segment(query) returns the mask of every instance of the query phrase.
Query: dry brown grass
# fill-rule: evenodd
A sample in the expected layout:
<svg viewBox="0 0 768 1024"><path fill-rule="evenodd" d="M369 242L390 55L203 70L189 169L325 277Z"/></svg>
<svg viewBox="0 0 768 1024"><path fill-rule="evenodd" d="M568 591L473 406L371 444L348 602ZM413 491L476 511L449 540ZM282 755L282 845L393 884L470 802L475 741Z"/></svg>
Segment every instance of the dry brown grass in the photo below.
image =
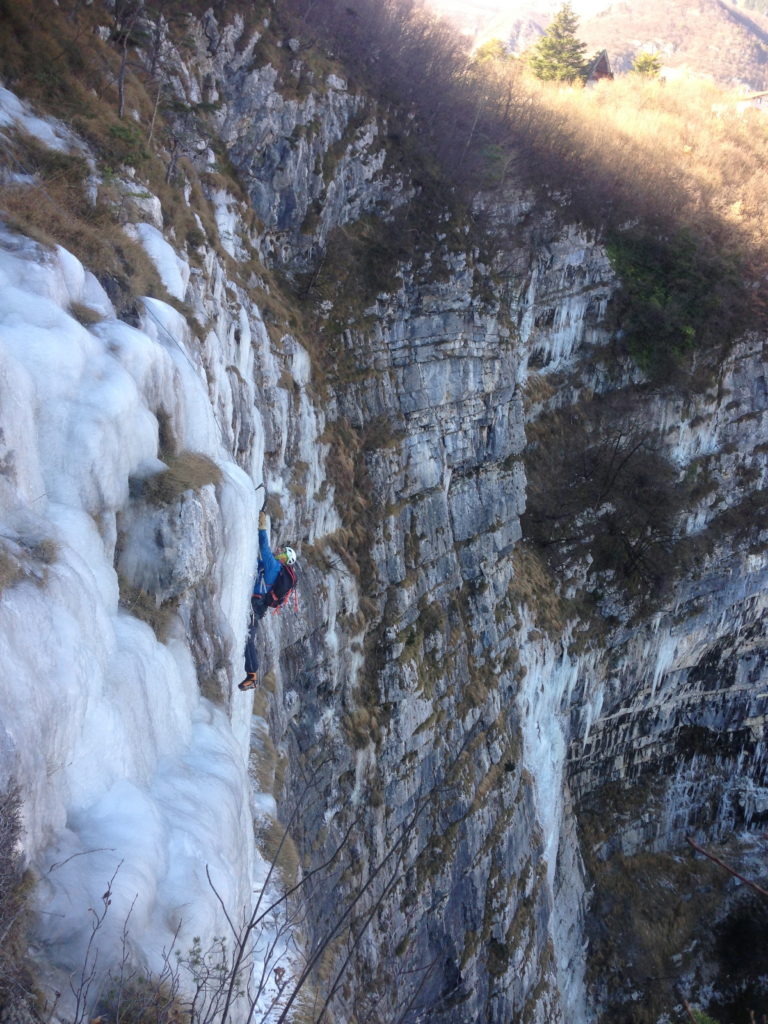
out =
<svg viewBox="0 0 768 1024"><path fill-rule="evenodd" d="M0 1006L7 1010L13 1008L20 1019L34 1019L25 1013L34 999L29 995L32 985L27 958L29 939L27 932L31 910L33 882L31 872L25 873L21 854L23 837L20 792L14 780L9 779L5 790L0 793L0 936Z"/></svg>
<svg viewBox="0 0 768 1024"><path fill-rule="evenodd" d="M222 475L220 467L208 457L202 454L189 451L185 451L177 455L166 455L165 459L168 468L143 481L141 493L146 500L157 505L167 505L176 499L187 490L197 491L210 484L217 485L221 483Z"/></svg>
<svg viewBox="0 0 768 1024"><path fill-rule="evenodd" d="M764 173L768 151L768 117L756 108L744 108L741 95L702 81L682 80L664 84L632 74L588 88L560 87L539 81L513 66L503 87L500 78L492 82L485 135L488 139L488 166L498 182L523 180L537 195L539 212L545 206L562 222L579 221L607 243L609 256L623 287L610 308L610 319L620 352L630 354L652 380L695 389L704 381L687 379L691 351L705 352L714 366L727 345L747 329L763 327L768 309L768 289L764 269L768 255L768 178Z"/></svg>
<svg viewBox="0 0 768 1024"><path fill-rule="evenodd" d="M520 542L513 551L514 573L509 586L509 598L514 612L521 605L535 613L537 624L551 635L556 636L561 635L567 618L567 606L559 595L550 569L540 554L527 544Z"/></svg>
<svg viewBox="0 0 768 1024"><path fill-rule="evenodd" d="M534 107L543 134L557 135L561 141L554 150L565 148L569 168L597 178L607 189L604 202L614 204L619 201L627 205L627 212L653 214L655 219L667 217L674 223L686 220L695 227L708 212L736 231L736 240L762 247L768 239L768 179L763 171L768 161L768 117L759 109L742 107L742 95L707 82L688 80L666 83L630 75L597 84L594 88L553 88L523 76L518 81L520 96Z"/></svg>
<svg viewBox="0 0 768 1024"><path fill-rule="evenodd" d="M260 792L276 795L275 782L280 759L280 755L269 733L265 730L260 733L260 749L251 751L249 763L249 773ZM261 708L253 712L266 711L266 699L262 679L256 696Z"/></svg>
<svg viewBox="0 0 768 1024"><path fill-rule="evenodd" d="M9 552L0 547L0 594L13 586L24 578L25 574L21 563Z"/></svg>
<svg viewBox="0 0 768 1024"><path fill-rule="evenodd" d="M164 290L153 264L142 247L127 237L117 223L114 207L101 192L94 203L87 190L88 167L84 159L76 154L66 154L48 149L31 136L17 130L7 137L2 160L6 173L23 174L32 179L18 181L7 178L0 184L0 213L10 226L48 247L61 244L75 254L86 267L95 268L119 310L131 302L131 295L163 295Z"/></svg>
<svg viewBox="0 0 768 1024"><path fill-rule="evenodd" d="M102 313L82 303L74 302L70 304L69 311L72 316L80 323L84 326L89 327L101 322L104 318Z"/></svg>
<svg viewBox="0 0 768 1024"><path fill-rule="evenodd" d="M269 818L261 828L257 829L256 838L263 856L270 864L274 863L280 871L285 887L290 888L296 885L299 877L300 859L295 843L282 824L275 819Z"/></svg>
<svg viewBox="0 0 768 1024"><path fill-rule="evenodd" d="M365 749L371 742L377 743L380 738L381 729L378 721L376 708L369 709L360 705L351 711L343 718L343 727L354 749L358 750Z"/></svg>
<svg viewBox="0 0 768 1024"><path fill-rule="evenodd" d="M158 85L131 51L125 82L125 117L119 117L117 83L120 61L119 48L101 36L113 27L113 16L104 4L85 5L79 0L41 0L0 0L0 76L5 84L39 111L66 123L88 146L96 161L96 179L101 179L95 203L83 187L90 172L82 158L50 153L33 140L17 138L4 151L3 165L11 172L30 171L35 184L11 183L8 174L0 192L0 209L12 226L46 245L61 244L73 251L102 281L118 307L130 305L127 295L146 294L166 297L157 275L141 246L128 240L120 230L125 198L112 182L129 168L138 171L137 179L161 200L165 226L194 263L201 243L210 243L233 271L220 245L214 216L194 165L182 155L170 180L166 180L178 112L174 106L157 105ZM209 136L204 104L183 113L198 135ZM238 185L231 167L221 182L237 195ZM177 31L182 31L189 4L182 15L169 9Z"/></svg>
<svg viewBox="0 0 768 1024"><path fill-rule="evenodd" d="M26 579L40 586L44 586L48 579L48 567L56 561L59 551L57 543L49 538L38 541L19 540L18 542L6 538L0 542L0 594Z"/></svg>

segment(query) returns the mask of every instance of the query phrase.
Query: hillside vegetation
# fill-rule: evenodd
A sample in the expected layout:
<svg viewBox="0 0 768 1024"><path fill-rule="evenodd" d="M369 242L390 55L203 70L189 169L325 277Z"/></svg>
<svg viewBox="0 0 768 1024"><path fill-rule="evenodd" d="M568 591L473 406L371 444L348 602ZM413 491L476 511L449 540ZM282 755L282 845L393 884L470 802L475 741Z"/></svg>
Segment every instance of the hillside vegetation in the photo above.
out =
<svg viewBox="0 0 768 1024"><path fill-rule="evenodd" d="M353 87L366 87L388 110L390 160L412 176L421 195L422 224L411 245L429 249L434 208L448 201L470 205L476 192L521 184L534 190L540 205L592 228L608 245L625 288L614 311L623 346L653 376L666 378L691 349L717 346L764 318L764 271L768 233L768 181L763 173L768 153L768 120L760 110L740 108L737 95L700 81L654 82L630 74L588 89L559 87L532 79L519 61L500 55L479 61L450 25L409 0L324 0L323 4L286 0L270 6L229 1L216 9L223 22L240 13L256 28L269 18L271 44L256 48L255 61L274 65L287 93L295 88L289 50L279 43L290 36L315 43L301 50L302 62L323 61L322 50L339 60ZM109 182L128 168L162 198L165 218L194 262L201 228L215 246L217 232L204 195L226 175L229 188L238 190L236 175L212 134L206 107L178 109L153 44L155 29L163 21L181 38L193 10L173 0L151 7L127 0L113 10L97 5L0 1L0 75L5 83L73 127L97 152L102 181L94 204L88 192L86 161L73 157L51 159L29 140L17 137L6 155L9 172L32 171L40 184L32 190L8 176L0 192L0 207L18 228L69 245L88 264L104 267L105 284L127 310L131 288L157 293L160 286L144 255L119 230L119 205ZM210 137L218 157L216 170L197 167L187 140ZM192 189L197 222L184 199L184 185ZM52 197L61 223L51 224Z"/></svg>
<svg viewBox="0 0 768 1024"><path fill-rule="evenodd" d="M727 87L742 85L755 90L768 88L768 21L763 0L754 0L739 7L722 0L696 0L695 4L678 3L667 0L627 0L611 5L606 11L583 21L581 34L590 50L607 48L614 70L628 71L636 54L641 50L657 52L666 68L687 70L700 76L708 76Z"/></svg>
<svg viewBox="0 0 768 1024"><path fill-rule="evenodd" d="M519 73L514 79L516 101L511 117L511 148L516 154L506 171L528 180L542 195L565 206L603 236L625 289L615 316L632 353L645 368L664 375L685 351L726 341L752 325L762 324L765 312L764 277L768 236L768 181L764 173L768 151L768 119L762 111L741 105L737 95L691 79L668 84L631 74L587 88L554 88Z"/></svg>
<svg viewBox="0 0 768 1024"><path fill-rule="evenodd" d="M218 232L207 195L222 181L236 194L239 187L210 128L210 110L202 103L194 107L180 104L173 94L157 34L163 24L182 39L189 20L202 14L205 5L162 0L157 5L128 0L113 4L84 4L78 0L0 0L0 83L33 105L34 109L57 119L88 147L86 152L51 150L22 130L5 128L0 163L0 218L45 245L63 244L96 273L122 316L132 318L138 295L166 295L155 268L142 247L121 230L126 217L125 181L135 180L161 199L164 225L191 263L199 262L198 249L203 240L218 248ZM193 140L208 137L221 162L215 169L193 164ZM245 13L253 20L266 11L252 4Z"/></svg>
<svg viewBox="0 0 768 1024"><path fill-rule="evenodd" d="M402 0L357 0L353 7L341 0L328 0L321 8L288 0L299 30L312 32L342 58L351 75L382 98L402 123L414 116L421 145L430 155L433 174L442 179L444 194L464 194L468 203L476 191L522 184L535 192L541 208L559 211L563 219L578 219L608 244L616 270L625 286L614 313L622 345L653 378L666 380L685 364L687 352L721 346L750 326L764 323L768 183L763 172L768 150L768 117L758 109L744 108L741 95L696 78L663 83L631 73L586 89L540 82L528 74L523 63L490 48L483 59L471 56L456 33L425 9Z"/></svg>
<svg viewBox="0 0 768 1024"><path fill-rule="evenodd" d="M685 375L685 358L694 350L714 353L749 325L764 326L768 211L768 119L757 110L738 108L735 95L701 83L659 84L633 75L586 90L533 81L518 63L505 57L474 61L460 38L409 0L275 0L271 4L223 0L213 9L223 23L237 11L262 27L271 20L253 60L276 67L278 87L288 95L297 88L293 64L315 60L325 70L329 51L353 87L369 88L387 111L388 160L415 184L422 218L417 244L427 246L448 230L431 212L451 198L469 205L477 193L527 187L536 199L528 226L534 238L541 213L585 224L606 246L624 286L614 309L617 349L632 356L653 381L693 386ZM74 0L0 0L0 76L5 84L71 126L89 144L95 165L93 176L85 157L52 153L19 133L5 147L0 216L43 242L65 244L101 277L124 316L130 315L133 295L163 290L147 256L124 235L118 179L133 176L162 199L165 233L194 265L203 241L220 248L209 195L222 185L236 193L239 185L204 103L182 108L170 88L170 73L153 60L151 28L164 18L183 41L189 20L206 10L169 2L150 8L128 0L111 6ZM589 510L594 562L601 572L619 571L636 588L648 589L668 574L679 509L687 497L654 446L655 437L611 432L615 416L588 410L579 423L555 418L536 455L538 477L530 470L530 509L562 508L564 518L553 526L534 521L530 534L559 567L571 524ZM317 265L329 256L342 292L356 290L355 274L365 272L374 289L389 287L385 260L409 260L411 210L409 225L365 222L331 238ZM329 464L336 489L359 522L366 482L355 461L357 440L338 435ZM161 483L171 489L208 478L209 466L180 466L180 454ZM268 272L255 256L238 263L219 251L231 280ZM195 164L194 142L203 137L216 152L216 167ZM601 536L607 497L624 534ZM482 224L480 229L497 232L499 246L520 225ZM16 891L0 901L0 915L16 913ZM271 290L270 302L288 308L296 297ZM304 47L296 58L284 40L297 37ZM385 425L373 423L379 444L386 443ZM323 300L316 271L311 299ZM352 542L371 550L362 531Z"/></svg>

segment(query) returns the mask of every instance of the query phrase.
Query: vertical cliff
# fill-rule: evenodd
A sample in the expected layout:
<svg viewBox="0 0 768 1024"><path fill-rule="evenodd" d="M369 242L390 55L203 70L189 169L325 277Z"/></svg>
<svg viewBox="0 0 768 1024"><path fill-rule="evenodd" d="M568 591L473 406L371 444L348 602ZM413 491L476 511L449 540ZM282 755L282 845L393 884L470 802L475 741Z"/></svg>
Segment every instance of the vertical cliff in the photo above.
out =
<svg viewBox="0 0 768 1024"><path fill-rule="evenodd" d="M136 59L161 62L170 104L167 150L193 221L182 235L157 182L141 181L141 169L111 178L122 223L153 259L167 301L143 305L136 322L151 339L183 348L205 387L222 451L270 494L273 539L300 549L299 613L268 617L258 633L264 671L251 725L258 786L270 790L305 872L306 949L321 1006L326 997L335 1019L457 1022L656 1021L685 995L714 992L730 1000L748 979L726 977L721 943L742 921L760 921L742 891L690 856L685 837L731 842L729 860L751 866L766 802L764 771L765 383L762 336L744 337L717 357L700 356L686 382L651 383L617 344L608 316L619 283L600 237L512 185L467 207L409 165L407 130L331 63L288 32L265 6L264 18L212 10L185 20L182 42L161 18ZM247 609L215 608L219 585L200 571L191 583L169 553L188 524L152 524L136 486L116 504L115 565L162 604L177 598L201 686L228 711L242 742L244 695L235 690ZM153 559L139 541L148 530L160 538ZM241 598L249 583L243 556L237 567Z"/></svg>

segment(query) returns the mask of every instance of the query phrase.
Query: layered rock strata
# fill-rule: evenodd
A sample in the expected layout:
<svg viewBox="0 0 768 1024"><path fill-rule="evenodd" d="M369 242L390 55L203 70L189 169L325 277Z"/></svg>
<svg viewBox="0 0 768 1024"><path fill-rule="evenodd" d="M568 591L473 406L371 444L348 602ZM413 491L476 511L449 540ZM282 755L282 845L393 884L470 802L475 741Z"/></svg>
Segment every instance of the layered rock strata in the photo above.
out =
<svg viewBox="0 0 768 1024"><path fill-rule="evenodd" d="M571 600L589 575L589 559L572 558L570 591L547 574L540 556L520 539L526 480L521 459L527 433L549 413L587 406L592 396L636 388L641 378L628 364L616 375L603 318L616 283L601 245L555 219L537 224L538 243L499 252L496 271L434 230L435 270L401 262L396 283L356 316L325 308L312 375L297 372L288 391L262 386L256 404L266 421L268 477L287 485L282 530L311 544L301 618L283 623L271 721L276 741L293 767L283 797L289 808L308 774L319 797L306 805L295 832L308 864L320 863L348 836L326 882L312 891L313 936L350 943L353 952L334 996L347 1015L408 1013L435 1021L584 1020L598 1017L606 986L584 973L585 886L599 881L610 857L683 850L688 831L712 841L759 821L764 807L762 658L764 558L760 526L749 523L749 507L765 478L763 341L747 339L729 353L711 387L696 397L646 388L630 405L677 476L706 475L708 482L677 529L703 540L692 571L656 606L637 604L608 575L585 620ZM273 68L249 63L246 44L235 61L223 35L214 58L199 57L187 89L207 75L218 83L218 128L263 223L258 250L293 273L306 269L335 229L407 201L412 188L388 170L382 120L335 75L302 100L284 100ZM281 362L291 374L304 357L296 340L283 337ZM521 218L527 201L512 196L494 208L494 217Z"/></svg>
<svg viewBox="0 0 768 1024"><path fill-rule="evenodd" d="M338 1020L520 1021L655 1020L678 998L673 983L656 982L652 969L684 980L689 992L728 986L718 975L716 945L695 947L711 920L719 928L747 910L725 881L698 913L688 898L706 869L677 870L689 831L708 843L759 825L768 805L764 774L764 648L766 387L762 338L741 339L697 394L648 387L640 373L610 347L605 317L616 283L601 244L563 218L535 216L530 197L512 194L479 204L494 227L481 256L471 227L445 208L424 226L423 196L393 156L385 115L334 71L319 75L285 39L280 72L259 48L271 27L221 26L211 12L189 26L191 51L182 56L167 39L163 60L180 108L178 135L206 180L221 246L199 249L199 266L181 275L182 298L195 310L197 341L179 319L162 323L149 303L143 327L193 352L227 451L270 492L274 537L300 547L300 612L264 622L260 633L265 672L254 719L258 753L307 874L307 944ZM588 423L599 403L610 438L630 414L655 459L690 496L668 543L690 542L685 572L671 571L664 594L632 593L592 555L606 509L591 510L558 572L523 531L527 497L547 473L536 465L552 415ZM222 698L237 636L220 636L202 587L183 613L196 638L200 673ZM674 891L691 906L663 939L638 923L634 876ZM369 256L370 222L390 232L420 218L420 246ZM169 594L184 581L184 566L138 565L127 542L121 555L131 572ZM215 174L222 148L238 172L247 202ZM377 264L366 277L343 250L345 243ZM205 507L188 508L192 528L206 533ZM165 550L188 521L162 524ZM622 963L609 948L627 940L634 951ZM734 861L754 859L754 844L731 850ZM146 196L133 220L151 220ZM637 1017L644 986L656 993Z"/></svg>

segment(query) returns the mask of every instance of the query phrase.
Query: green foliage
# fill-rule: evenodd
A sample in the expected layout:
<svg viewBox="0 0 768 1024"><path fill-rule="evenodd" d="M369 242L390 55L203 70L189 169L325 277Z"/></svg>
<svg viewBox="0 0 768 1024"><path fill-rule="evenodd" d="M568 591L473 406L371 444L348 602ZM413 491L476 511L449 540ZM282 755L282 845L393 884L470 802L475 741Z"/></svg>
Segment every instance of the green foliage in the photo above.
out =
<svg viewBox="0 0 768 1024"><path fill-rule="evenodd" d="M632 71L646 77L657 77L661 69L661 63L660 59L657 55L645 52L641 52L635 58L632 65Z"/></svg>
<svg viewBox="0 0 768 1024"><path fill-rule="evenodd" d="M482 65L491 62L512 63L516 59L507 49L502 40L496 38L487 41L475 50L473 54L473 64L478 65Z"/></svg>
<svg viewBox="0 0 768 1024"><path fill-rule="evenodd" d="M539 43L534 47L529 60L529 65L535 76L545 81L574 82L584 75L586 44L577 38L578 19L569 2L565 2L562 6Z"/></svg>
<svg viewBox="0 0 768 1024"><path fill-rule="evenodd" d="M737 297L743 286L741 275L726 253L707 247L687 232L666 236L647 230L634 230L625 232L613 232L606 247L613 268L621 282L621 291L614 301L613 315L617 333L638 365L655 380L668 379L679 370L682 358L692 350L732 339L742 326Z"/></svg>
<svg viewBox="0 0 768 1024"><path fill-rule="evenodd" d="M693 1009L692 1012L693 1017L697 1024L718 1024L720 1023L707 1014L701 1011Z"/></svg>
<svg viewBox="0 0 768 1024"><path fill-rule="evenodd" d="M150 155L145 145L143 132L139 126L125 122L115 122L109 125L108 132L110 143L110 162L116 166L122 165L134 166L148 159Z"/></svg>

